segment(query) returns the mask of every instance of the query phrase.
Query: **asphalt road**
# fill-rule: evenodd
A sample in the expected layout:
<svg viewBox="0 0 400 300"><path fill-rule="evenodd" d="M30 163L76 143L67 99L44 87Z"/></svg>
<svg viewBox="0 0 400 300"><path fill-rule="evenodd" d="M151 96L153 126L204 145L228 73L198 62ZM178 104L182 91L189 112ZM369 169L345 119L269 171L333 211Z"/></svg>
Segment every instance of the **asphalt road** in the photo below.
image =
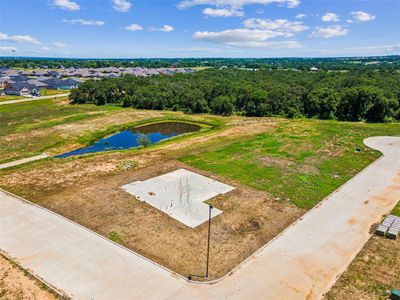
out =
<svg viewBox="0 0 400 300"><path fill-rule="evenodd" d="M156 264L70 221L43 208L31 204L10 194L0 191L0 249L24 267L50 284L75 299L259 299L319 299L335 282L337 278L348 266L370 237L369 229L394 207L400 198L400 137L374 137L364 141L368 146L384 153L382 157L358 174L269 243L263 247L227 276L211 284L201 284L191 283Z"/></svg>

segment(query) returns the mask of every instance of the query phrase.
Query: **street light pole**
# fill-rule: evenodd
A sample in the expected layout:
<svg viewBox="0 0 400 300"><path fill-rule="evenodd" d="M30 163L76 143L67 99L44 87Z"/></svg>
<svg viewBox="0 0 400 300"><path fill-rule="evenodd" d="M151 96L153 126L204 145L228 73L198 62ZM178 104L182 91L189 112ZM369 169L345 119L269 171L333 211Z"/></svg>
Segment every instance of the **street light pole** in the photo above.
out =
<svg viewBox="0 0 400 300"><path fill-rule="evenodd" d="M206 272L205 277L208 278L209 269L209 265L210 247L210 242L211 224L211 211L213 207L212 205L209 205L209 212L208 229L208 235L207 252L206 270Z"/></svg>
<svg viewBox="0 0 400 300"><path fill-rule="evenodd" d="M205 275L201 275L189 274L188 277L189 280L192 280L193 277L206 278L208 279L209 269L210 248L210 244L211 228L211 210L213 209L213 205L209 205L209 212L208 225L208 229L207 248L207 253L206 266L206 270Z"/></svg>

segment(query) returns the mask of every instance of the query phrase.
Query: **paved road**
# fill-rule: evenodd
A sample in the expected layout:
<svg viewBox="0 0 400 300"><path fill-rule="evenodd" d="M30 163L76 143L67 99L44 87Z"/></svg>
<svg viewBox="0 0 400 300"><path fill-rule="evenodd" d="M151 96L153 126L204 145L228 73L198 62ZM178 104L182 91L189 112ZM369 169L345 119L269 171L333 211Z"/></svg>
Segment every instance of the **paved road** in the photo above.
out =
<svg viewBox="0 0 400 300"><path fill-rule="evenodd" d="M377 137L365 140L367 145L384 153L382 157L353 178L279 236L248 259L230 275L211 285L189 283L184 279L129 251L47 210L30 204L4 192L0 192L0 248L24 267L54 286L76 299L256 299L317 299L330 288L370 237L369 230L371 226L392 209L400 198L400 137Z"/></svg>
<svg viewBox="0 0 400 300"><path fill-rule="evenodd" d="M45 96L35 97L29 97L29 98L13 100L5 101L0 102L0 105L2 105L18 103L32 101L47 99L53 98L64 97L69 95L71 93L67 92L69 93L62 94Z"/></svg>
<svg viewBox="0 0 400 300"><path fill-rule="evenodd" d="M45 153L42 154L30 157L17 160L1 164L0 165L0 169L3 169L15 166L42 159L49 157L49 155Z"/></svg>

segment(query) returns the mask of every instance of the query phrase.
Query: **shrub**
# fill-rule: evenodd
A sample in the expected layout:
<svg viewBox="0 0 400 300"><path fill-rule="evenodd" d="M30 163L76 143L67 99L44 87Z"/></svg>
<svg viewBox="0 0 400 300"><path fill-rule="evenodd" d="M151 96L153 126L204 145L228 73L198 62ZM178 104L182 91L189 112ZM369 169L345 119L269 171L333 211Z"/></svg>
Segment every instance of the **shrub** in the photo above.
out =
<svg viewBox="0 0 400 300"><path fill-rule="evenodd" d="M149 135L138 133L137 138L137 142L143 147L149 147L147 146L151 145L151 141Z"/></svg>

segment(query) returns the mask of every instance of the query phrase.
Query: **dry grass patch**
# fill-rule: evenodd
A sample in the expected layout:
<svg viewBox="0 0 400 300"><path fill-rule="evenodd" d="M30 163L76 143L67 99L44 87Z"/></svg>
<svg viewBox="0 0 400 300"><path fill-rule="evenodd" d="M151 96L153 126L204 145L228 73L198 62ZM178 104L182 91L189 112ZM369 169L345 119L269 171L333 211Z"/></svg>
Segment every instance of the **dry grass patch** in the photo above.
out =
<svg viewBox="0 0 400 300"><path fill-rule="evenodd" d="M0 299L7 300L53 300L60 299L51 292L39 281L27 273L15 264L0 254Z"/></svg>

